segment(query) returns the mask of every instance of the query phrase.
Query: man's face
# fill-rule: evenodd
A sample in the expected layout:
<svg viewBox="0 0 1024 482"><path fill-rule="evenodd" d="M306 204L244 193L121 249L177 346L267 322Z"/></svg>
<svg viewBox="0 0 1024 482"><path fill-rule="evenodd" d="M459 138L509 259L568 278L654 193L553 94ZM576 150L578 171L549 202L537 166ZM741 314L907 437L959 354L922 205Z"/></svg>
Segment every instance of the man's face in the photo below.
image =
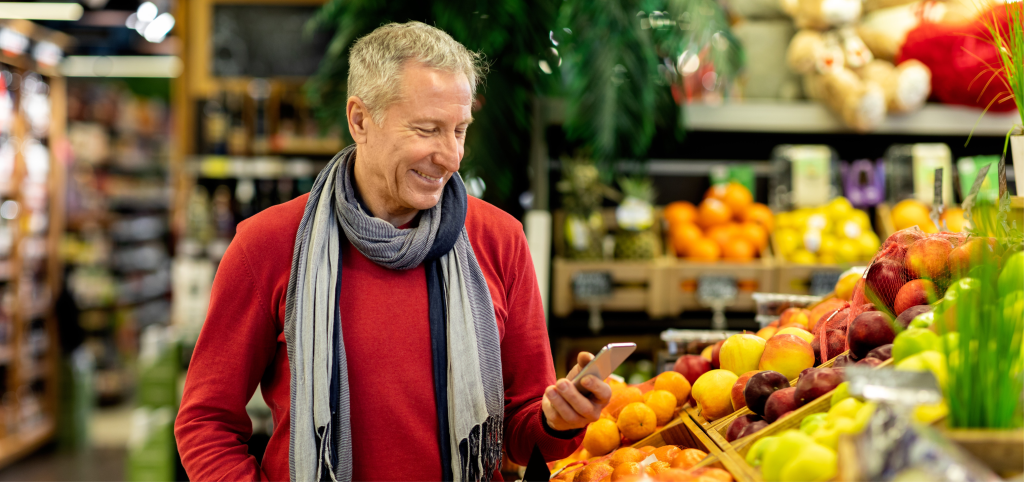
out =
<svg viewBox="0 0 1024 482"><path fill-rule="evenodd" d="M361 145L356 163L365 169L374 196L384 196L381 200L392 214L430 209L439 202L444 185L458 169L463 155L467 128L472 121L471 112L472 96L469 82L465 74L445 72L427 67L417 62L408 62L404 68L401 98L386 110L383 124L378 126L368 121L365 151ZM359 187L365 198L368 193L364 186Z"/></svg>

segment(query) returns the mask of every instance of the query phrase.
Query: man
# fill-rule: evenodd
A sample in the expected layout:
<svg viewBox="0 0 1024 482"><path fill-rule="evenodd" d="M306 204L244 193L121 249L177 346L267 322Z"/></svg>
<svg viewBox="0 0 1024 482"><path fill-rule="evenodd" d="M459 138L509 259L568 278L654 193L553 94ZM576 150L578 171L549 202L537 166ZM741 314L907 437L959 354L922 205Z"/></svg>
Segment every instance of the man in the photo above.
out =
<svg viewBox="0 0 1024 482"><path fill-rule="evenodd" d="M579 446L585 425L598 419L611 394L608 385L592 376L582 382L592 395L584 398L568 380L555 380L539 291L521 224L497 208L467 196L458 172L481 68L479 58L442 31L418 22L385 25L355 43L350 54L347 118L354 145L345 149L320 173L311 194L268 209L242 223L217 272L208 316L192 357L175 433L183 463L192 480L497 480L502 447L514 462L526 464L535 446L549 460L567 456ZM258 385L273 414L274 429L261 464L246 452L251 426L244 407ZM582 353L578 362L585 365L593 356Z"/></svg>

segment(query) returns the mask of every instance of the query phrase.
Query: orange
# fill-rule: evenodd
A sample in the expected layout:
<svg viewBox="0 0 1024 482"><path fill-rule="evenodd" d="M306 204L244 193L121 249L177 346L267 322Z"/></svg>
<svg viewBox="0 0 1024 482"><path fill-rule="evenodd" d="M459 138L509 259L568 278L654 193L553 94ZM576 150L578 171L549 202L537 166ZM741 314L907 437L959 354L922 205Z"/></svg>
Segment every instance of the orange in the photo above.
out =
<svg viewBox="0 0 1024 482"><path fill-rule="evenodd" d="M613 467L617 467L622 464L632 462L640 462L647 458L647 454L639 449L631 447L623 447L614 452L608 462Z"/></svg>
<svg viewBox="0 0 1024 482"><path fill-rule="evenodd" d="M704 237L702 230L693 223L681 223L670 226L670 237L673 248L677 256L682 257L687 255L689 247L697 240Z"/></svg>
<svg viewBox="0 0 1024 482"><path fill-rule="evenodd" d="M677 406L683 405L688 399L691 389L691 385L687 379L683 375L678 372L672 371L668 371L658 375L655 379L654 390L664 390L669 392L676 397Z"/></svg>
<svg viewBox="0 0 1024 482"><path fill-rule="evenodd" d="M664 209L663 215L670 226L674 226L678 224L689 223L695 223L697 216L697 209L692 203L684 201L677 201L668 204Z"/></svg>
<svg viewBox="0 0 1024 482"><path fill-rule="evenodd" d="M625 406L631 403L642 402L643 397L641 391L635 387L627 387L612 396L608 404L604 410L616 419L620 416L620 413Z"/></svg>
<svg viewBox="0 0 1024 482"><path fill-rule="evenodd" d="M648 465L644 472L649 476L656 478L659 474L665 471L670 470L670 466L669 462L659 460Z"/></svg>
<svg viewBox="0 0 1024 482"><path fill-rule="evenodd" d="M705 199L710 198L715 198L725 203L732 211L736 216L753 202L753 197L749 190L741 184L736 182L730 182L713 186L705 193Z"/></svg>
<svg viewBox="0 0 1024 482"><path fill-rule="evenodd" d="M658 448L654 453L655 457L660 461L670 463L681 451L680 447L673 445L668 445Z"/></svg>
<svg viewBox="0 0 1024 482"><path fill-rule="evenodd" d="M714 480L721 482L733 482L734 480L731 474L725 470L714 467L709 467L700 469L694 472L701 478Z"/></svg>
<svg viewBox="0 0 1024 482"><path fill-rule="evenodd" d="M688 471L672 468L671 468L658 474L657 480L661 482L697 482L697 478Z"/></svg>
<svg viewBox="0 0 1024 482"><path fill-rule="evenodd" d="M695 241L690 247L687 256L688 259L696 261L703 261L710 262L717 261L721 255L721 249L717 243L709 239L702 238Z"/></svg>
<svg viewBox="0 0 1024 482"><path fill-rule="evenodd" d="M697 449L689 448L680 451L680 453L675 456L671 463L672 468L682 469L686 470L691 468L697 464L707 456L707 453Z"/></svg>
<svg viewBox="0 0 1024 482"><path fill-rule="evenodd" d="M706 237L714 241L722 248L731 240L737 237L739 224L730 222L725 224L710 227L706 232Z"/></svg>
<svg viewBox="0 0 1024 482"><path fill-rule="evenodd" d="M662 426L669 422L674 416L677 403L676 397L670 392L663 390L652 390L644 395L644 403L655 413L657 426Z"/></svg>
<svg viewBox="0 0 1024 482"><path fill-rule="evenodd" d="M607 463L594 463L588 465L578 472L573 482L601 482L601 480L610 476L614 469Z"/></svg>
<svg viewBox="0 0 1024 482"><path fill-rule="evenodd" d="M627 440L638 441L652 434L656 428L657 418L653 410L643 403L638 403L634 402L623 408L618 418L617 425L621 433Z"/></svg>
<svg viewBox="0 0 1024 482"><path fill-rule="evenodd" d="M744 222L739 225L737 232L738 236L746 240L752 244L757 252L760 253L764 251L768 244L768 233L766 229L759 224L754 222Z"/></svg>
<svg viewBox="0 0 1024 482"><path fill-rule="evenodd" d="M769 233L774 229L774 215L769 207L763 204L757 203L753 203L740 213L740 219L745 222L753 222L761 225Z"/></svg>
<svg viewBox="0 0 1024 482"><path fill-rule="evenodd" d="M644 452L645 454L650 455L654 453L657 450L656 447L648 445L648 446L641 447L640 450Z"/></svg>
<svg viewBox="0 0 1024 482"><path fill-rule="evenodd" d="M611 482L621 482L639 480L642 473L642 470L640 464L636 462L627 462L629 463L624 463L615 468L612 473L610 478Z"/></svg>
<svg viewBox="0 0 1024 482"><path fill-rule="evenodd" d="M600 419L587 426L586 433L582 444L585 450L590 454L597 456L604 455L612 451L620 445L620 432L615 422L607 419Z"/></svg>
<svg viewBox="0 0 1024 482"><path fill-rule="evenodd" d="M908 199L899 202L892 208L891 213L893 223L896 230L902 230L916 225L923 231L927 233L934 233L938 231L930 217L930 208L925 204L914 199Z"/></svg>
<svg viewBox="0 0 1024 482"><path fill-rule="evenodd" d="M732 211L725 203L720 200L713 198L708 198L701 202L698 212L698 224L706 230L712 226L728 223L732 218Z"/></svg>
<svg viewBox="0 0 1024 482"><path fill-rule="evenodd" d="M722 247L722 255L724 259L732 261L749 261L753 259L756 253L753 245L744 239L734 238L727 241Z"/></svg>

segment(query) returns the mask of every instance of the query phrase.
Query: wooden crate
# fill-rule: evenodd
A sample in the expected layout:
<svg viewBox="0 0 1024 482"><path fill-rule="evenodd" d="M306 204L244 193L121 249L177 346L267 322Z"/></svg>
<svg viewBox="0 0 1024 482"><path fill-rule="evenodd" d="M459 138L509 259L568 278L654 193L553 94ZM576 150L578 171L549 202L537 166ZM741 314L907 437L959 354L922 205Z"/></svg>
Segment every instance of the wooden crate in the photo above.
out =
<svg viewBox="0 0 1024 482"><path fill-rule="evenodd" d="M653 227L656 241L655 258L651 260L640 260L632 261L611 259L587 261L572 260L565 257L565 238L564 227L566 215L564 211L556 211L553 215L555 255L552 261L551 308L553 317L566 317L575 310L586 310L590 307L585 301L575 299L572 285L575 274L586 272L607 272L611 277L614 285L611 295L599 304L602 311L646 312L652 319L666 316L664 295L667 291L663 285L662 271L674 261L665 256L661 223L661 208L655 211L656 220ZM613 232L616 223L613 209L603 209L604 224Z"/></svg>
<svg viewBox="0 0 1024 482"><path fill-rule="evenodd" d="M943 429L942 434L957 444L1002 477L1009 478L1024 471L1024 430L949 429Z"/></svg>
<svg viewBox="0 0 1024 482"><path fill-rule="evenodd" d="M701 276L718 276L734 278L738 283L739 293L733 304L727 307L727 311L736 311L751 312L756 311L756 304L751 296L755 292L775 292L775 262L770 249L766 249L761 258L747 263L723 261L713 262L697 262L684 259L676 259L674 263L666 269L663 275L667 293L665 297L667 314L671 316L677 316L684 311L693 310L707 310L711 308L700 303L697 297L697 289L698 281Z"/></svg>
<svg viewBox="0 0 1024 482"><path fill-rule="evenodd" d="M687 416L682 416L669 423L659 431L632 445L637 448L648 446L660 447L667 445L675 445L685 448L695 448L707 452L708 456L694 468L709 467L716 467L721 468L731 473L737 482L753 482L754 478L754 469L748 465L731 449L722 449L709 439L702 429L698 426Z"/></svg>
<svg viewBox="0 0 1024 482"><path fill-rule="evenodd" d="M746 407L719 421L710 427L707 435L722 448L731 448L744 458L749 448L755 441L765 437L775 435L791 428L799 428L801 421L808 415L828 411L831 406L831 400L834 390L796 410L790 415L776 421L760 431L741 439L730 442L725 439L730 423L737 417L753 413ZM876 368L889 367L894 360L888 359ZM821 367L831 367L835 357ZM795 386L797 379L790 382L791 386Z"/></svg>
<svg viewBox="0 0 1024 482"><path fill-rule="evenodd" d="M776 293L788 294L809 295L811 280L816 273L823 272L834 272L838 274L844 271L849 267L832 264L797 264L788 262L780 256L776 258ZM770 239L773 250L779 252L775 236L773 233ZM869 262L864 262L865 266Z"/></svg>

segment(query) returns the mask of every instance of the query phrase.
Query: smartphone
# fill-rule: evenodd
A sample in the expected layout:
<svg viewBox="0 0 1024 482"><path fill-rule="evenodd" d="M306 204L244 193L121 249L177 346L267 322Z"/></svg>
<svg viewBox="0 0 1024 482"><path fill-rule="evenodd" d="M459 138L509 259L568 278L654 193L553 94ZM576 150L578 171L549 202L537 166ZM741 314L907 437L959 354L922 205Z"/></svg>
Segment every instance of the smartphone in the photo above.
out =
<svg viewBox="0 0 1024 482"><path fill-rule="evenodd" d="M589 375L593 375L601 380L605 379L635 351L636 347L636 343L611 343L602 348L598 354L582 369L573 380L574 385L580 393L586 396L591 393L582 386L582 379Z"/></svg>

